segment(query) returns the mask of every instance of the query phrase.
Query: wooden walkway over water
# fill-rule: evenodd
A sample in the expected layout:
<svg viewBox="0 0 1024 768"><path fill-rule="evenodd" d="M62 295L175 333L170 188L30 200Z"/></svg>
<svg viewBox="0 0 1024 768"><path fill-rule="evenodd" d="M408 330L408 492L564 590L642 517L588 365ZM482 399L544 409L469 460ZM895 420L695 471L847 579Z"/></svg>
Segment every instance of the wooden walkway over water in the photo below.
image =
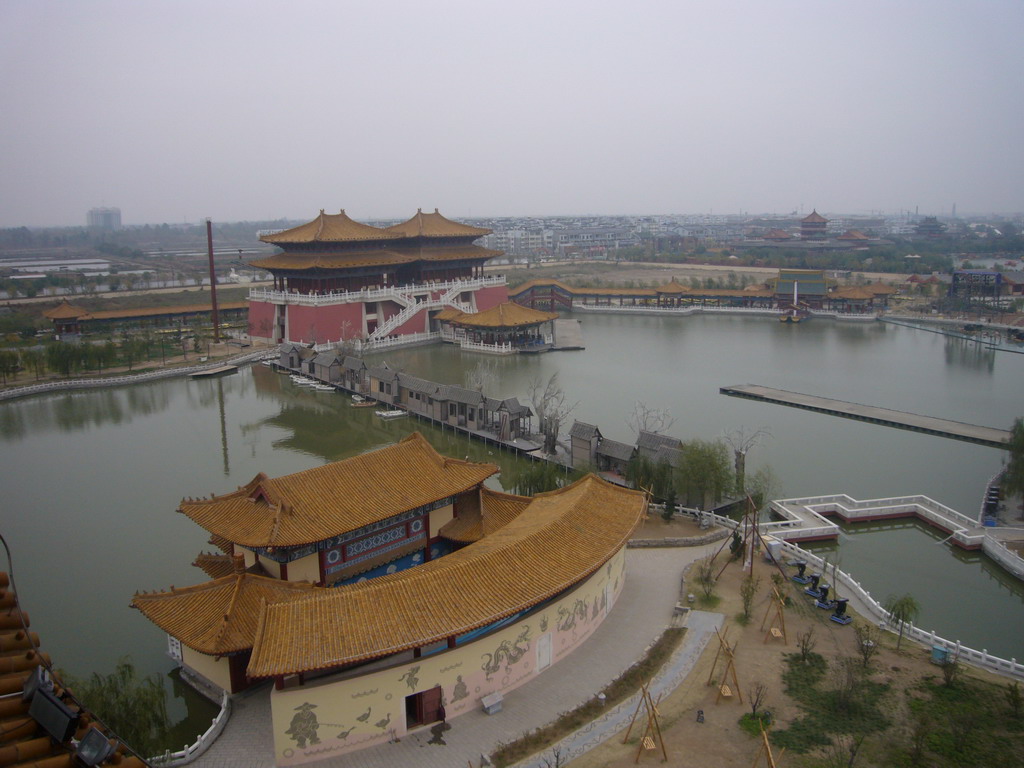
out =
<svg viewBox="0 0 1024 768"><path fill-rule="evenodd" d="M1010 431L904 412L755 385L748 384L720 388L720 393L732 396L780 404L831 415L964 441L987 446L1005 449L1010 438Z"/></svg>

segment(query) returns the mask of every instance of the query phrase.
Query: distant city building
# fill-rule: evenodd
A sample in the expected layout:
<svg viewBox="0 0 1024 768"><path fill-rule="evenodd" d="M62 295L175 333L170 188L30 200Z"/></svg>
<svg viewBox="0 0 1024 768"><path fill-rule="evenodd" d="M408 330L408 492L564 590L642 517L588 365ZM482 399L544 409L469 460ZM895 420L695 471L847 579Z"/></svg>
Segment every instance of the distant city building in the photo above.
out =
<svg viewBox="0 0 1024 768"><path fill-rule="evenodd" d="M90 228L112 231L121 229L122 225L121 218L121 212L119 208L105 207L89 209L87 216L87 223Z"/></svg>

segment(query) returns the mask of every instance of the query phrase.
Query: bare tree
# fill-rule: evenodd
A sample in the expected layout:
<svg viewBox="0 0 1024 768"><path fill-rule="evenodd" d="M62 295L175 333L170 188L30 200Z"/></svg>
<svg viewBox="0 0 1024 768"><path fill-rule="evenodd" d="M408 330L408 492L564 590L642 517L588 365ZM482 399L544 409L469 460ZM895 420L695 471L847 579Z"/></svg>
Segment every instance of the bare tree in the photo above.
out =
<svg viewBox="0 0 1024 768"><path fill-rule="evenodd" d="M700 586L706 598L711 598L716 581L715 576L715 569L712 555L708 555L696 564L696 581Z"/></svg>
<svg viewBox="0 0 1024 768"><path fill-rule="evenodd" d="M729 445L734 454L736 493L740 495L745 494L745 458L748 451L765 438L771 438L771 433L765 428L760 428L749 434L745 427L741 428L727 432L724 437L725 442Z"/></svg>
<svg viewBox="0 0 1024 768"><path fill-rule="evenodd" d="M661 409L649 407L646 403L635 400L632 413L627 418L627 423L635 434L639 435L640 432L662 433L674 426L675 420L668 409Z"/></svg>
<svg viewBox="0 0 1024 768"><path fill-rule="evenodd" d="M466 373L466 385L468 389L484 394L492 390L498 377L497 364L494 360L477 362L475 366Z"/></svg>
<svg viewBox="0 0 1024 768"><path fill-rule="evenodd" d="M748 702L751 708L751 713L753 717L757 717L759 709L763 703L768 691L768 686L762 682L753 682L748 689Z"/></svg>
<svg viewBox="0 0 1024 768"><path fill-rule="evenodd" d="M809 660L810 654L812 653L816 643L814 636L814 628L812 627L805 632L798 635L798 646L802 662L805 663Z"/></svg>
<svg viewBox="0 0 1024 768"><path fill-rule="evenodd" d="M545 385L539 378L532 379L529 389L529 395L538 419L539 427L544 439L543 451L551 456L556 453L560 428L578 404L578 402L569 403L558 381L557 371L548 380Z"/></svg>
<svg viewBox="0 0 1024 768"><path fill-rule="evenodd" d="M858 645L857 650L861 658L863 668L868 669L872 660L879 651L880 630L874 625L867 623L858 622L853 626Z"/></svg>

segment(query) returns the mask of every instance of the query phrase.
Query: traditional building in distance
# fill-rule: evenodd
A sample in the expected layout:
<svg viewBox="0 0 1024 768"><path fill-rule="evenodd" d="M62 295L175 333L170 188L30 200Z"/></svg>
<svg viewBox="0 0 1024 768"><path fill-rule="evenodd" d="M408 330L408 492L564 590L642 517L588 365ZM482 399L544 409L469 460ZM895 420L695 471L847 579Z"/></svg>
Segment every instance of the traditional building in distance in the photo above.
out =
<svg viewBox="0 0 1024 768"><path fill-rule="evenodd" d="M249 333L253 338L270 342L330 343L353 339L372 342L432 332L432 314L449 306L464 312L482 312L508 299L504 276L485 277L483 263L502 253L477 246L473 241L491 232L447 219L436 210L431 215L420 211L407 221L382 229L354 221L343 211L333 215L322 212L312 221L281 232L261 236L261 240L279 247L283 252L251 263L273 274L273 289L252 289L249 298Z"/></svg>
<svg viewBox="0 0 1024 768"><path fill-rule="evenodd" d="M800 237L802 241L826 241L828 220L813 210L812 213L801 220Z"/></svg>
<svg viewBox="0 0 1024 768"><path fill-rule="evenodd" d="M261 475L231 494L182 502L181 511L210 532L223 554L204 555L197 563L213 580L191 587L135 596L131 603L169 635L170 650L192 677L234 693L257 679L274 679L270 719L277 765L293 765L331 757L403 737L411 731L481 707L495 707L505 693L525 683L582 644L607 616L624 583L626 543L647 509L646 496L589 475L567 487L530 498L489 490L482 483L497 471L497 466L442 457L417 433L399 443L361 456L273 480Z"/></svg>

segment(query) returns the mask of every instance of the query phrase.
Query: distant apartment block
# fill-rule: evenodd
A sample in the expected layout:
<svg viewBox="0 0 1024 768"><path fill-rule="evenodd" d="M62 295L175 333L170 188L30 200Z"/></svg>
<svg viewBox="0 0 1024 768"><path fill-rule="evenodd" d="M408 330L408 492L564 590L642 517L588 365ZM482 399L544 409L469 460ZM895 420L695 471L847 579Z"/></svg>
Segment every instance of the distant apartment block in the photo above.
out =
<svg viewBox="0 0 1024 768"><path fill-rule="evenodd" d="M105 230L118 230L122 228L121 217L121 212L119 208L107 207L89 209L87 216L87 223L90 228Z"/></svg>

